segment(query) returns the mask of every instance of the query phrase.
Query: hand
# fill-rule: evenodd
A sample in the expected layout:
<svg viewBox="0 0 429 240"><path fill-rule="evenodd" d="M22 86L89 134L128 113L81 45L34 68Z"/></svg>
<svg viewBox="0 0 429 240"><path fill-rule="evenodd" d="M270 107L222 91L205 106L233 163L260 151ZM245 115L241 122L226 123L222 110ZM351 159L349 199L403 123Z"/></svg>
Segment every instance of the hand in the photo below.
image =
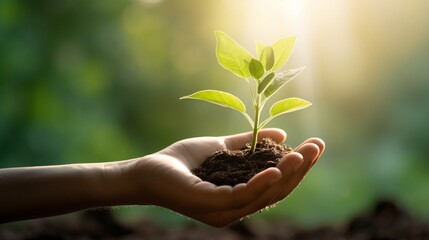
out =
<svg viewBox="0 0 429 240"><path fill-rule="evenodd" d="M133 190L131 204L151 204L165 207L192 218L213 226L222 227L279 201L289 195L316 162L324 150L324 143L321 139L315 138L308 139L298 147L296 151L285 156L275 168L269 168L257 174L246 183L239 184L233 187L229 186L217 186L211 183L204 181L192 174L190 170L195 168L203 163L207 156L215 151L223 149L240 149L247 143L251 141L251 132L242 134L220 137L203 137L186 139L175 143L159 152L137 159L132 160L128 166L127 175ZM259 134L259 139L269 137L279 143L283 142L286 138L286 134L281 129L262 129Z"/></svg>

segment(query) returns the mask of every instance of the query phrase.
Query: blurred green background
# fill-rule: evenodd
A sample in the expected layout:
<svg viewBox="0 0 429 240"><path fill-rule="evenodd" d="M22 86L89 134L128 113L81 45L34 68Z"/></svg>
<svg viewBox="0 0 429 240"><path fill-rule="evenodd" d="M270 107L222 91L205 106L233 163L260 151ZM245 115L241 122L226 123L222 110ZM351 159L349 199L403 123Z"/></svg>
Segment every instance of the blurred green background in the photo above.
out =
<svg viewBox="0 0 429 240"><path fill-rule="evenodd" d="M218 0L199 1L137 0L88 1L74 0L51 1L47 0L32 1L0 0L0 167L11 167L69 163L113 161L137 157L157 151L180 139L206 135L225 135L249 130L247 123L238 113L201 102L179 101L179 97L203 89L216 89L229 91L248 101L245 82L218 66L215 56L215 30L223 30L255 54L255 39L270 44L282 37L298 35L297 44L286 68L306 66L306 70L278 94L278 98L295 96L310 100L313 104L312 108L275 119L269 126L283 128L288 134L287 144L295 146L310 136L322 137L327 145L326 153L297 190L275 208L253 217L267 219L286 219L303 224L338 223L368 207L378 198L393 198L419 216L428 219L429 173L429 24L429 1L371 0L358 1ZM123 218L152 217L168 224L191 221L169 211L151 207L129 207L116 210Z"/></svg>

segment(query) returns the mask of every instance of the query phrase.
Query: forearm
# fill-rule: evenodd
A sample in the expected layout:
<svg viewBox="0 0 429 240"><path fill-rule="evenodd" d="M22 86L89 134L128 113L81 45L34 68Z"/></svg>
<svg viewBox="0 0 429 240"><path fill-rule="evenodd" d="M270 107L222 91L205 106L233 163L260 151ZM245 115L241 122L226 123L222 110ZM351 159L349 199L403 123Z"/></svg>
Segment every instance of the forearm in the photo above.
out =
<svg viewBox="0 0 429 240"><path fill-rule="evenodd" d="M5 222L40 217L50 216L90 208L125 204L128 191L123 174L124 169L122 165L126 165L126 161L116 163L78 164L52 166L16 168L0 169L0 222Z"/></svg>

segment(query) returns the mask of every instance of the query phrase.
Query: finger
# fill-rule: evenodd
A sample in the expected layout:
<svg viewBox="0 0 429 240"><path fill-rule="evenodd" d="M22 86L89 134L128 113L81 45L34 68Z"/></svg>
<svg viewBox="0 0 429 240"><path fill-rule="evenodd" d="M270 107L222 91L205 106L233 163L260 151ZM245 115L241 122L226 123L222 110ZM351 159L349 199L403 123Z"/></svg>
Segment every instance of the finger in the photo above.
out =
<svg viewBox="0 0 429 240"><path fill-rule="evenodd" d="M278 163L277 168L281 171L282 175L281 179L272 190L273 192L270 200L268 204L272 204L276 202L283 197L282 196L284 189L289 187L291 180L294 176L294 174L300 170L305 161L304 157L298 152L292 152L283 157Z"/></svg>
<svg viewBox="0 0 429 240"><path fill-rule="evenodd" d="M253 136L252 132L246 132L248 133L243 133L229 136L225 137L225 144L228 149L238 149L242 148L245 144L251 142ZM268 137L272 139L278 143L284 142L286 138L286 134L283 130L276 128L266 128L268 129L263 129L259 132L258 137L258 141Z"/></svg>
<svg viewBox="0 0 429 240"><path fill-rule="evenodd" d="M319 138L311 138L309 139L304 142L299 146L295 149L298 149L303 145L307 143L312 143L316 144L319 148L319 156L316 158L319 158L323 153L325 149L325 144L323 140ZM315 161L314 163L311 165L314 165ZM317 159L316 160L317 162Z"/></svg>
<svg viewBox="0 0 429 240"><path fill-rule="evenodd" d="M270 189L265 192L265 195L261 195L259 199L255 203L251 211L257 211L268 206L273 204L278 197L283 191L284 188L290 183L290 179L292 179L295 173L300 170L305 161L303 157L300 153L294 152L293 153L287 154L284 158L280 160L279 165L278 163L277 168L281 173L281 178L270 187Z"/></svg>
<svg viewBox="0 0 429 240"><path fill-rule="evenodd" d="M300 169L301 173L307 173L310 168L314 165L320 155L320 150L319 145L316 144L312 142L306 142L306 143L298 147L295 151L300 153L304 158L306 164L302 164L304 165L300 167L303 169Z"/></svg>
<svg viewBox="0 0 429 240"><path fill-rule="evenodd" d="M290 194L299 184L306 174L307 174L311 167L317 159L319 155L319 149L317 144L311 143L306 143L297 148L297 153L301 154L303 158L302 164L292 175L285 175L283 186L282 185L281 190L277 196L273 199L272 203L277 202L281 200ZM279 169L283 172L291 167L288 166L281 161L278 165Z"/></svg>
<svg viewBox="0 0 429 240"><path fill-rule="evenodd" d="M275 167L271 167L260 172L253 177L246 183L242 183L237 185L232 188L231 199L230 203L227 207L227 209L232 209L241 208L249 203L254 201L260 197L270 186L275 184L282 178L282 174L279 169ZM223 208L227 202L217 201L215 202L218 204L217 208ZM214 199L213 194L210 199ZM211 192L214 193L214 191Z"/></svg>
<svg viewBox="0 0 429 240"><path fill-rule="evenodd" d="M232 187L224 185L222 186L216 186L216 185L206 181L201 181L194 185L192 190L189 192L192 192L192 197L188 201L187 208L194 210L199 209L199 211L206 212L221 210L228 208L230 208L233 202L232 193Z"/></svg>
<svg viewBox="0 0 429 240"><path fill-rule="evenodd" d="M313 143L317 145L319 149L319 153L315 160L312 162L311 167L315 166L314 165L318 160L323 153L325 149L325 144L323 140L319 138L311 138L306 141L308 143Z"/></svg>
<svg viewBox="0 0 429 240"><path fill-rule="evenodd" d="M218 199L220 195L207 197L207 202L205 202L211 206L204 209L207 211L196 211L195 207L175 210L176 211L213 226L222 227L238 219L257 211L266 206L266 202L269 202L269 199L264 200L265 204L261 200L261 196L267 196L272 194L265 194L270 188L270 186L276 183L281 177L281 173L278 168L269 168L257 174L247 183L238 184L232 188L232 194L227 194ZM229 191L227 186L218 187L218 194L222 191L224 195ZM209 188L211 188L208 183L201 183L202 184ZM229 202L224 200L229 199Z"/></svg>
<svg viewBox="0 0 429 240"><path fill-rule="evenodd" d="M268 186L272 185L282 178L282 174L278 168L274 167L270 167L260 172L251 178L248 182L246 188L251 189L257 188L258 185L262 185L263 184Z"/></svg>
<svg viewBox="0 0 429 240"><path fill-rule="evenodd" d="M192 191L194 192L192 200L188 203L189 207L193 209L200 205L204 206L204 211L218 211L228 209L236 209L241 208L258 198L262 194L273 184L281 178L281 171L277 168L269 168L257 174L246 184L239 184L233 187L229 186L217 186L211 183L205 181L201 181L195 184Z"/></svg>
<svg viewBox="0 0 429 240"><path fill-rule="evenodd" d="M231 208L241 208L259 198L270 186L274 184L282 178L282 174L278 168L273 167L266 169L257 174L248 181L247 184L241 185L243 186L238 185L233 188L233 194L234 204Z"/></svg>
<svg viewBox="0 0 429 240"><path fill-rule="evenodd" d="M189 210L183 209L183 213L194 218L201 218L203 222L205 222L211 225L218 225L222 223L234 221L239 218L256 211L266 206L263 204L258 204L262 207L257 207L258 200L263 195L267 195L265 193L270 187L281 179L282 174L278 168L273 167L265 170L257 174L246 183L242 183L237 185L232 188L232 192L228 193L228 186L215 187L212 184L205 182L198 183L200 190L203 186L210 191L205 194L207 207L204 211L195 212L195 207L188 209Z"/></svg>

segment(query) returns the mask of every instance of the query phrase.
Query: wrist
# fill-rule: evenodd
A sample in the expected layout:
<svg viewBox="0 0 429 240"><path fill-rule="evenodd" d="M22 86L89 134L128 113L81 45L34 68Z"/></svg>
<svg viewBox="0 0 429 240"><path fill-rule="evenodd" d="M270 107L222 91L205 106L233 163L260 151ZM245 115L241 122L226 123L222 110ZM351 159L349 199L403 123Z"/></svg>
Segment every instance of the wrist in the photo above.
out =
<svg viewBox="0 0 429 240"><path fill-rule="evenodd" d="M133 163L132 159L127 161L111 162L101 164L101 168L102 174L101 173L99 184L96 191L94 191L94 197L100 206L111 206L128 205L135 204L135 190L134 185L131 180L131 171Z"/></svg>

